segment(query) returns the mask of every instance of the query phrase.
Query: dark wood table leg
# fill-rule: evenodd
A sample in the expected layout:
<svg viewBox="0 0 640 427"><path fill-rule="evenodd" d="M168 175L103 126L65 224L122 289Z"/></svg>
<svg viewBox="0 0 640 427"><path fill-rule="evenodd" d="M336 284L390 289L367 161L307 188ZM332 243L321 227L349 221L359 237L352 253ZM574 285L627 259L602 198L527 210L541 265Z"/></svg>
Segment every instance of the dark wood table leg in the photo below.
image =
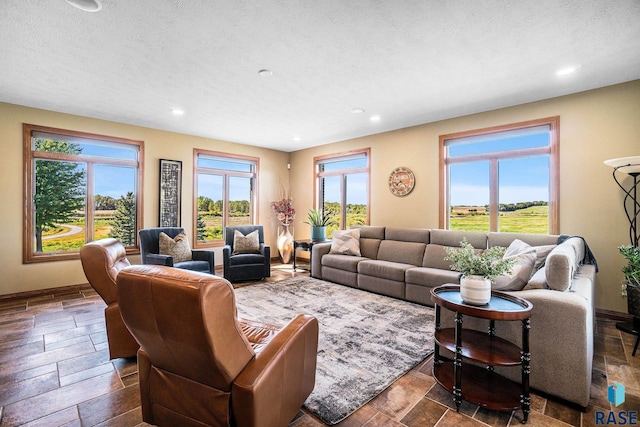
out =
<svg viewBox="0 0 640 427"><path fill-rule="evenodd" d="M530 373L530 363L531 355L529 345L530 319L524 319L522 322L522 348L521 352L522 374L522 390L521 401L523 413L523 424L527 422L531 404L530 397L529 383Z"/></svg>
<svg viewBox="0 0 640 427"><path fill-rule="evenodd" d="M294 240L293 247L293 268L294 272L295 272L297 268L296 261L296 251L297 247L295 242Z"/></svg>
<svg viewBox="0 0 640 427"><path fill-rule="evenodd" d="M454 359L454 372L455 382L453 388L453 399L456 405L456 411L459 412L462 401L462 391L461 387L462 371L462 331L463 315L457 311L455 315L456 328L455 332L456 348Z"/></svg>
<svg viewBox="0 0 640 427"><path fill-rule="evenodd" d="M438 332L441 330L441 323L440 319L441 313L441 307L437 304L435 304L435 331ZM435 345L434 348L434 366L440 366L440 347L437 341L438 340L434 340Z"/></svg>

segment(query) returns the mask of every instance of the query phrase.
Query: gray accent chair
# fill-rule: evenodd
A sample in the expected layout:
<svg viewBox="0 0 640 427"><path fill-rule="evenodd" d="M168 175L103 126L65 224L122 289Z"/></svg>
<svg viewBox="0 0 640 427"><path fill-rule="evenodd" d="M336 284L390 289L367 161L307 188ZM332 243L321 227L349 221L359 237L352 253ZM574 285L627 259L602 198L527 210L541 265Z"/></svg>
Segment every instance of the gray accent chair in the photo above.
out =
<svg viewBox="0 0 640 427"><path fill-rule="evenodd" d="M259 280L270 276L270 247L264 243L264 231L262 225L246 225L242 226L231 226L225 227L225 245L223 248L223 256L224 278L232 282ZM233 255L234 234L235 230L240 231L244 236L258 229L259 235L260 253L242 254Z"/></svg>
<svg viewBox="0 0 640 427"><path fill-rule="evenodd" d="M185 230L180 227L160 227L158 228L149 228L139 230L140 251L143 264L161 265L212 274L215 274L214 252L203 250L192 250L192 260L174 263L172 256L159 254L159 236L162 231L173 239L181 232Z"/></svg>

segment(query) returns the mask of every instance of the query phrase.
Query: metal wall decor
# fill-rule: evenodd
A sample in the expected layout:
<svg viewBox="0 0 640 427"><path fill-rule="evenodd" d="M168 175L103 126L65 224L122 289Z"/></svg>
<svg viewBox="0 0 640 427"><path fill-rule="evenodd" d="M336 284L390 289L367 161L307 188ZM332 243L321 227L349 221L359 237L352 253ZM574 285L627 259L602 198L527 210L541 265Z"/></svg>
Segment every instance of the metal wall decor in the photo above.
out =
<svg viewBox="0 0 640 427"><path fill-rule="evenodd" d="M159 220L159 227L177 227L181 226L181 204L182 182L182 162L173 160L160 159L160 181Z"/></svg>
<svg viewBox="0 0 640 427"><path fill-rule="evenodd" d="M395 195L400 197L408 195L413 189L415 185L415 177L413 173L409 168L403 167L398 167L392 171L389 177L388 183L390 192Z"/></svg>

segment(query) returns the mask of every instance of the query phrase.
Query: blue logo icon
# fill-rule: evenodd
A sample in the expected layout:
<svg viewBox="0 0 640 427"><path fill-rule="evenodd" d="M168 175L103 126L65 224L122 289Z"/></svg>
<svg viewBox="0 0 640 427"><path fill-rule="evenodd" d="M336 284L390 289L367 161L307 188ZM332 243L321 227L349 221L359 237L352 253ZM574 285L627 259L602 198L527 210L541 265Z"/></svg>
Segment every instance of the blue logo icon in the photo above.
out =
<svg viewBox="0 0 640 427"><path fill-rule="evenodd" d="M608 387L608 401L616 406L616 407L620 405L625 402L625 386L618 382L616 382Z"/></svg>

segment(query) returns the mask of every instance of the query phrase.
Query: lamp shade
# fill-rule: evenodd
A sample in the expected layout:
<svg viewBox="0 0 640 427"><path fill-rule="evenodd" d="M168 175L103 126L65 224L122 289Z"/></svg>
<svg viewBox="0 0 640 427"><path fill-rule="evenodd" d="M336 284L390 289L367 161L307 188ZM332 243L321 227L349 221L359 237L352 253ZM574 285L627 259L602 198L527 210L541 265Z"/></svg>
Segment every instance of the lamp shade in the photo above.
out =
<svg viewBox="0 0 640 427"><path fill-rule="evenodd" d="M636 175L640 174L640 156L632 156L630 157L618 158L606 160L604 162L605 165L612 167L619 171L626 173L630 175Z"/></svg>
<svg viewBox="0 0 640 427"><path fill-rule="evenodd" d="M640 202L638 199L638 188L640 184L639 178L640 174L640 156L634 156L622 158L612 159L604 161L604 164L613 167L613 178L618 186L622 189L625 194L623 201L623 206L627 218L629 222L629 236L631 246L638 247L640 239L639 231L640 229L638 219L640 215ZM620 177L616 175L619 173L625 173L633 177L633 181L631 185L625 185L624 180Z"/></svg>

